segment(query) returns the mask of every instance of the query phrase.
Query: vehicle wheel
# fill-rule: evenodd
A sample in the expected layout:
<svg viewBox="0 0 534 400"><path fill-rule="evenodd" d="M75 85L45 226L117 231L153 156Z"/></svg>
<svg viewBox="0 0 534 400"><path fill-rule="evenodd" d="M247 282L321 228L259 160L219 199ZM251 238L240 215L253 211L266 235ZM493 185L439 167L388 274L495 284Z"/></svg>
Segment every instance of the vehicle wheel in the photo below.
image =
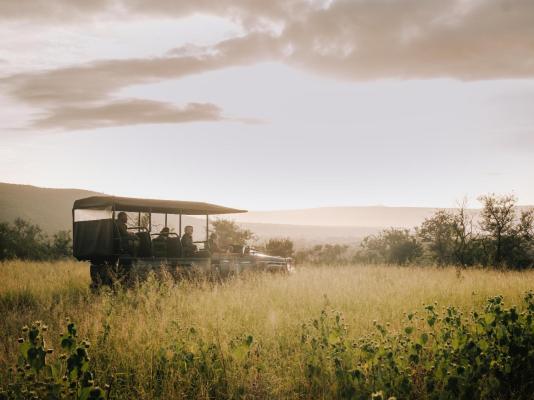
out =
<svg viewBox="0 0 534 400"><path fill-rule="evenodd" d="M101 286L101 282L98 269L100 267L97 265L91 264L90 267L90 274L91 282L90 286L92 290L96 289Z"/></svg>
<svg viewBox="0 0 534 400"><path fill-rule="evenodd" d="M290 274L294 272L294 267L292 263L293 262L288 261L286 264L285 272L286 274Z"/></svg>
<svg viewBox="0 0 534 400"><path fill-rule="evenodd" d="M106 263L102 264L90 264L91 288L96 289L104 285L111 286L112 280L111 281L110 267Z"/></svg>
<svg viewBox="0 0 534 400"><path fill-rule="evenodd" d="M91 276L91 289L97 289L104 284L104 278L102 274L102 270L105 266L101 264L92 264L89 268L89 273Z"/></svg>

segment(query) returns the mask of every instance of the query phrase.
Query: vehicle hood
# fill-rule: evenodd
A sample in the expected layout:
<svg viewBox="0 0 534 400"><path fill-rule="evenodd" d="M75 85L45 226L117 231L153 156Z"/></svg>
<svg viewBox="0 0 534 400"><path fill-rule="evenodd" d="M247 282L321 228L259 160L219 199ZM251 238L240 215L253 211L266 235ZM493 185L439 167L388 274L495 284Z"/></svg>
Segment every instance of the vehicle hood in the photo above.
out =
<svg viewBox="0 0 534 400"><path fill-rule="evenodd" d="M278 256L272 256L262 253L255 253L251 256L255 257L259 261L263 261L282 262L286 262L286 258L285 258Z"/></svg>

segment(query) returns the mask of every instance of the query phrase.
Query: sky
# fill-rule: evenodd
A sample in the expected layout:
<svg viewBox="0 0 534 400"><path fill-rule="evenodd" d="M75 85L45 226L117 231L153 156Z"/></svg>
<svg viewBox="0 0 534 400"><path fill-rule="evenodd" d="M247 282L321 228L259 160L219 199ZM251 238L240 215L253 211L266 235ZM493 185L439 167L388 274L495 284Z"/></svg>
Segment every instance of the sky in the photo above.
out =
<svg viewBox="0 0 534 400"><path fill-rule="evenodd" d="M466 196L474 203L477 196L491 192L516 194L521 204L534 204L534 2L530 0L202 0L181 3L171 0L104 0L84 1L0 0L0 181L49 187L89 189L115 195L205 201L254 210L371 205L450 207Z"/></svg>

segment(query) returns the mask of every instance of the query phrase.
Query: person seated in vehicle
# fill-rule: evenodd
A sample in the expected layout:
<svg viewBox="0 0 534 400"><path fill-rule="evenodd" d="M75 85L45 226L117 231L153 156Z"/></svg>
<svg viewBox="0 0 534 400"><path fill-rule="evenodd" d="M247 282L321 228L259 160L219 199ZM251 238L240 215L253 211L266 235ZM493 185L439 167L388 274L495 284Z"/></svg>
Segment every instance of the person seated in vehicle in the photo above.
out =
<svg viewBox="0 0 534 400"><path fill-rule="evenodd" d="M214 231L210 236L208 242L208 249L213 253L220 252L220 249L218 243L218 236Z"/></svg>
<svg viewBox="0 0 534 400"><path fill-rule="evenodd" d="M154 240L158 240L165 241L167 240L169 236L170 230L168 227L163 227L165 228L162 228L159 234Z"/></svg>
<svg viewBox="0 0 534 400"><path fill-rule="evenodd" d="M122 250L132 254L135 251L136 245L138 241L138 237L134 233L128 232L127 224L128 220L128 215L124 212L119 212L117 216L116 223L119 235Z"/></svg>
<svg viewBox="0 0 534 400"><path fill-rule="evenodd" d="M152 250L153 256L158 257L167 257L167 248L169 235L170 231L168 227L164 227L160 232L158 236L152 240Z"/></svg>
<svg viewBox="0 0 534 400"><path fill-rule="evenodd" d="M182 235L181 241L182 249L182 253L184 257L189 257L193 256L197 253L198 249L196 245L193 242L193 226L189 225L185 227L183 237Z"/></svg>

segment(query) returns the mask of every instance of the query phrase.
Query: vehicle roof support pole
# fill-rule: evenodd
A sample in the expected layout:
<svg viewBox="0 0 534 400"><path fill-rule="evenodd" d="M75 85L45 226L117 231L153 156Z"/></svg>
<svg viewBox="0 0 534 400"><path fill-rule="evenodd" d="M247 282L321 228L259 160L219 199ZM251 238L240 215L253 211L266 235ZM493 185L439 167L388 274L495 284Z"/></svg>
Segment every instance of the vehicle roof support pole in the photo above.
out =
<svg viewBox="0 0 534 400"><path fill-rule="evenodd" d="M138 232L140 232L141 222L141 212L138 212Z"/></svg>
<svg viewBox="0 0 534 400"><path fill-rule="evenodd" d="M75 215L75 211L73 207L72 212L72 233L74 236L74 229Z"/></svg>
<svg viewBox="0 0 534 400"><path fill-rule="evenodd" d="M180 212L179 217L179 236L183 235L182 234L182 215Z"/></svg>
<svg viewBox="0 0 534 400"><path fill-rule="evenodd" d="M149 225L149 229L148 230L150 234L151 230L151 222L152 212L150 209L149 216L149 222L148 220Z"/></svg>
<svg viewBox="0 0 534 400"><path fill-rule="evenodd" d="M165 213L165 227L167 227L167 213Z"/></svg>
<svg viewBox="0 0 534 400"><path fill-rule="evenodd" d="M208 242L209 238L209 214L207 214L206 217L206 242Z"/></svg>

